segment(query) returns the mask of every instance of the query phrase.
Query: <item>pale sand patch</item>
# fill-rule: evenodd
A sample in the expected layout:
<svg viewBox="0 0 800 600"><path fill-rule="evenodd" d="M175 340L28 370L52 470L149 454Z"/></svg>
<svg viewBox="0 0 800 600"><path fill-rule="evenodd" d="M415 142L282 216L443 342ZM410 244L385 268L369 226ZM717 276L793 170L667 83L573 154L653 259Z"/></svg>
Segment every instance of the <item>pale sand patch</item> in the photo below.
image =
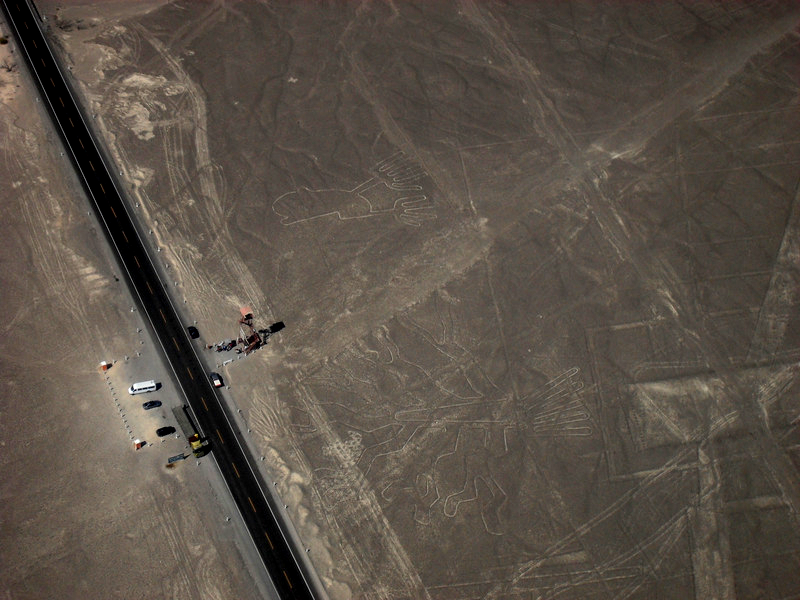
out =
<svg viewBox="0 0 800 600"><path fill-rule="evenodd" d="M19 86L20 78L19 70L21 66L18 60L18 56L15 49L15 44L9 32L9 27L4 18L3 14L0 12L0 36L6 39L8 43L0 44L0 103L7 104L12 101L15 95L15 89Z"/></svg>

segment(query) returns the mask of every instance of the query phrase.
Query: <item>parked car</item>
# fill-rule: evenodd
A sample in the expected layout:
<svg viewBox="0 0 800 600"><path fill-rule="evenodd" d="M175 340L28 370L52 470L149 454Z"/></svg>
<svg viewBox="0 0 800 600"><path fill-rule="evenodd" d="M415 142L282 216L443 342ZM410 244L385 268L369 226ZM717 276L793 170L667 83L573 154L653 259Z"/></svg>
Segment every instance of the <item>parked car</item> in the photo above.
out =
<svg viewBox="0 0 800 600"><path fill-rule="evenodd" d="M218 388L224 386L223 381L221 377L218 373L214 372L209 373L209 377L213 385Z"/></svg>
<svg viewBox="0 0 800 600"><path fill-rule="evenodd" d="M190 326L186 328L191 339L197 339L199 336L199 332L197 328L193 326Z"/></svg>
<svg viewBox="0 0 800 600"><path fill-rule="evenodd" d="M156 434L158 437L162 437L175 433L175 428L171 426L166 426L157 429Z"/></svg>
<svg viewBox="0 0 800 600"><path fill-rule="evenodd" d="M161 401L153 400L154 401L150 401L143 403L142 407L146 410L148 410L162 406L162 405Z"/></svg>
<svg viewBox="0 0 800 600"><path fill-rule="evenodd" d="M153 380L147 380L149 381L144 381L133 383L128 390L129 395L133 395L151 392L155 391L160 388L160 384Z"/></svg>

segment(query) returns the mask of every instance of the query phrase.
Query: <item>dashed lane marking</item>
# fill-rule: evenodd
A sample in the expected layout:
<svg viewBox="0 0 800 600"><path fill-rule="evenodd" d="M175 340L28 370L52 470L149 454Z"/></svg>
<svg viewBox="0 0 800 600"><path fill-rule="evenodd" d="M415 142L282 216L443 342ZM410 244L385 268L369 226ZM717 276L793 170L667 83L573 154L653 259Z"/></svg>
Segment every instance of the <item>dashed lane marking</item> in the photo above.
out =
<svg viewBox="0 0 800 600"><path fill-rule="evenodd" d="M251 498L248 495L248 500L254 513L258 512L257 511L253 502Z"/></svg>
<svg viewBox="0 0 800 600"><path fill-rule="evenodd" d="M104 186L101 184L99 184L101 189L102 193L105 194ZM117 216L113 208L114 207L110 207L113 214L116 219L117 217Z"/></svg>
<svg viewBox="0 0 800 600"><path fill-rule="evenodd" d="M68 118L69 122L72 128L73 127L74 129L74 124L71 118Z"/></svg>
<svg viewBox="0 0 800 600"><path fill-rule="evenodd" d="M153 291L151 285L150 286L149 281L146 281L146 284L151 295L153 295Z"/></svg>
<svg viewBox="0 0 800 600"><path fill-rule="evenodd" d="M236 466L235 463L232 462L231 464L236 474L237 478L240 478L240 475Z"/></svg>
<svg viewBox="0 0 800 600"><path fill-rule="evenodd" d="M129 241L127 237L127 236L123 230L122 233L122 234L127 244L128 242L129 244Z"/></svg>
<svg viewBox="0 0 800 600"><path fill-rule="evenodd" d="M141 268L141 266L138 260L138 257L136 256L134 256L134 259L136 263L137 267Z"/></svg>
<svg viewBox="0 0 800 600"><path fill-rule="evenodd" d="M290 588L291 589L293 588L292 584L285 570L283 570L283 573Z"/></svg>
<svg viewBox="0 0 800 600"><path fill-rule="evenodd" d="M270 548L274 550L274 547L269 536L267 532L265 531L264 533L267 540L270 546Z"/></svg>
<svg viewBox="0 0 800 600"><path fill-rule="evenodd" d="M79 142L81 146L82 149L85 149L85 147L83 143L81 138L79 138ZM71 122L71 119L70 120Z"/></svg>
<svg viewBox="0 0 800 600"><path fill-rule="evenodd" d="M206 403L204 398L202 397L201 396L201 400L203 404L206 411L208 411L209 410Z"/></svg>
<svg viewBox="0 0 800 600"><path fill-rule="evenodd" d="M64 106L65 108L65 105L63 100L60 96L59 99L59 100L63 108Z"/></svg>
<svg viewBox="0 0 800 600"><path fill-rule="evenodd" d="M176 349L177 350L179 350L179 346L178 346L177 342L173 336L172 338L171 338Z"/></svg>
<svg viewBox="0 0 800 600"><path fill-rule="evenodd" d="M193 376L189 367L186 367L187 372L191 380L192 379L193 381ZM173 340L174 342L174 337ZM176 345L177 347L177 344Z"/></svg>
<svg viewBox="0 0 800 600"><path fill-rule="evenodd" d="M95 172L95 169L93 165L92 161L88 161L90 166L93 172L94 170Z"/></svg>
<svg viewBox="0 0 800 600"><path fill-rule="evenodd" d="M167 321L162 309L160 308L159 307L159 311L162 317L162 320L166 325Z"/></svg>
<svg viewBox="0 0 800 600"><path fill-rule="evenodd" d="M224 439L223 439L219 430L220 429L216 429L216 431L221 443L224 444Z"/></svg>

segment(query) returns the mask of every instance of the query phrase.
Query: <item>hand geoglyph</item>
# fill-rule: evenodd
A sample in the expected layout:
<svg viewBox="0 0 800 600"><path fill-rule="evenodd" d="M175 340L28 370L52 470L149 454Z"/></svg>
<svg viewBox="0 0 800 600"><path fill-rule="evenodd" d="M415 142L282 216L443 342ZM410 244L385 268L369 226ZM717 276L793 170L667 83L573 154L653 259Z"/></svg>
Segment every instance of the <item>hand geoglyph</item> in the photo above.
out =
<svg viewBox="0 0 800 600"><path fill-rule="evenodd" d="M273 211L281 217L281 223L287 226L325 217L335 217L341 220L364 219L390 214L399 222L409 226L419 227L424 223L436 217L434 204L424 192L422 182L427 175L418 164L401 151L376 164L371 170L372 177L350 190L336 189L311 189L304 187L282 195L273 202Z"/></svg>

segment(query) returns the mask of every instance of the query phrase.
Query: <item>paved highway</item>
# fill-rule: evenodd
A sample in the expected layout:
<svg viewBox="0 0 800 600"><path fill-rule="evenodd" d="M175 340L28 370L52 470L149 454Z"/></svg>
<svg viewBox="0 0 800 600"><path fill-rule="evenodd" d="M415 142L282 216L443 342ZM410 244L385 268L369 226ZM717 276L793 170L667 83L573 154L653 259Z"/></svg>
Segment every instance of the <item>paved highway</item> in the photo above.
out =
<svg viewBox="0 0 800 600"><path fill-rule="evenodd" d="M127 275L128 283L149 320L165 355L204 435L210 440L212 453L272 580L282 598L313 598L308 575L297 559L276 517L277 508L272 505L272 497L265 493L249 452L240 440L240 434L211 384L134 225L105 161L44 37L35 10L24 0L3 0L3 7L16 36L20 50L26 59L55 125L63 140L99 220L105 227L106 235Z"/></svg>

